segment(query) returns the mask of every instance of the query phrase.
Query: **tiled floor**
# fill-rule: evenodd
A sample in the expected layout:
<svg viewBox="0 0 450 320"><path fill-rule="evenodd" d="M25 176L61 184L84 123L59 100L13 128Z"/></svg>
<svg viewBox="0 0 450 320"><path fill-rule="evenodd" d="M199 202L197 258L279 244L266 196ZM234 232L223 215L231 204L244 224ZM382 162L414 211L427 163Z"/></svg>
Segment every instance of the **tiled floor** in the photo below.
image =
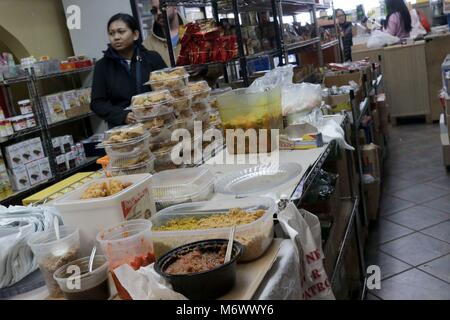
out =
<svg viewBox="0 0 450 320"><path fill-rule="evenodd" d="M381 272L381 289L368 291L367 300L439 299L450 299L450 174L443 167L438 125L413 124L394 127L390 131L388 156L385 162L385 167L379 222L371 231L366 249L366 265L379 265Z"/></svg>

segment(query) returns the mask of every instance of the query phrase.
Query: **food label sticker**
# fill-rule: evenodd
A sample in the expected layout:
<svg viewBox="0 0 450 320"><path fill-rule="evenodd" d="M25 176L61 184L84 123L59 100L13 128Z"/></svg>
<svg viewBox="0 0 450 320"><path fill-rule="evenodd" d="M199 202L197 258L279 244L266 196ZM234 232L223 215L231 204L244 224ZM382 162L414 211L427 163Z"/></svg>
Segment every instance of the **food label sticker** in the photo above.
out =
<svg viewBox="0 0 450 320"><path fill-rule="evenodd" d="M125 220L142 219L146 219L150 218L151 212L150 210L151 206L151 199L149 190L146 187L145 189L129 199L121 201L122 212Z"/></svg>

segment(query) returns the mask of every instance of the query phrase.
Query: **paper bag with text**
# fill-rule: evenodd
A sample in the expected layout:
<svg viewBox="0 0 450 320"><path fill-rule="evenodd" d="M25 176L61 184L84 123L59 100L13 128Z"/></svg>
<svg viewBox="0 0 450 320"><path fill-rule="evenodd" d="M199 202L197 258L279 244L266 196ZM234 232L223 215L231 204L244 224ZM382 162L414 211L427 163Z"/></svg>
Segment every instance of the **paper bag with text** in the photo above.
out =
<svg viewBox="0 0 450 320"><path fill-rule="evenodd" d="M301 288L303 300L334 300L335 297L332 291L330 282L324 268L323 263L324 256L321 244L321 229L319 219L314 215L304 210L299 211L294 204L290 203L285 210L278 215L278 219L285 233L288 234L297 250L300 268Z"/></svg>

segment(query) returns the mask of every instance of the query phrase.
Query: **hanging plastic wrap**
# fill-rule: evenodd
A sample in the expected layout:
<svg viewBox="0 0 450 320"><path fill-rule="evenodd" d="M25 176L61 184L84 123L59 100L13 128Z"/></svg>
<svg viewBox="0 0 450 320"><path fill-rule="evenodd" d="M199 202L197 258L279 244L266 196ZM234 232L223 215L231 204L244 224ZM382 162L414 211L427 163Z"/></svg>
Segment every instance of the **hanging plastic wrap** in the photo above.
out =
<svg viewBox="0 0 450 320"><path fill-rule="evenodd" d="M296 113L309 113L314 109L321 106L322 100L322 90L320 85L318 85L307 83L301 83L299 84L290 84L283 87L282 105L283 111L283 116Z"/></svg>

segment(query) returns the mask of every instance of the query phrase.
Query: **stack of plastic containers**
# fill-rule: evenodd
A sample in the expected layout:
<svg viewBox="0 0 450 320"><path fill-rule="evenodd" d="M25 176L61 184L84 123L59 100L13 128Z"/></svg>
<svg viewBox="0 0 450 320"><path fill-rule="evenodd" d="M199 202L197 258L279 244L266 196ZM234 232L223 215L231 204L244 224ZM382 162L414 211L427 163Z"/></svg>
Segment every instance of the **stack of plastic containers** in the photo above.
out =
<svg viewBox="0 0 450 320"><path fill-rule="evenodd" d="M155 159L150 150L150 135L144 128L144 124L137 124L131 125L117 127L106 132L103 146L109 158L109 165L107 171L113 176L120 176L125 175L149 173L153 172Z"/></svg>
<svg viewBox="0 0 450 320"><path fill-rule="evenodd" d="M154 93L163 91L169 92L171 98L169 104L172 110L170 113L162 114L155 118L151 119L139 119L146 129L150 131L150 146L155 155L155 171L160 171L182 167L173 160L172 154L176 154L173 149L178 143L177 141L172 141L172 132L178 129L188 129L193 135L194 125L194 115L191 108L192 102L192 97L188 85L189 75L183 67L169 68L157 71L151 73L150 80L147 84L151 86Z"/></svg>

